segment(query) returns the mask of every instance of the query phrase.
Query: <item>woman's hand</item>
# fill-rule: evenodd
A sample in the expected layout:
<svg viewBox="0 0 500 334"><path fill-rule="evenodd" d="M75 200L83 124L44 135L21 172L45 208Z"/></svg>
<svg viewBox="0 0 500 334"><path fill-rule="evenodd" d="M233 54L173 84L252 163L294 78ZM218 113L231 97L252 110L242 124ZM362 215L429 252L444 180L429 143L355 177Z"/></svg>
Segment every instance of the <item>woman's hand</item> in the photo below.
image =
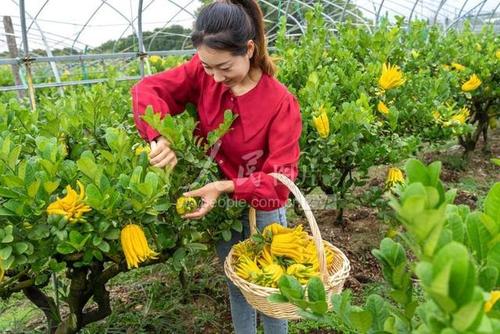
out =
<svg viewBox="0 0 500 334"><path fill-rule="evenodd" d="M172 168L177 164L177 158L175 152L170 148L170 144L167 139L162 136L155 141L151 141L151 151L149 155L151 165L162 168L168 165Z"/></svg>
<svg viewBox="0 0 500 334"><path fill-rule="evenodd" d="M234 185L233 181L217 181L208 184L198 189L188 192L184 193L183 196L190 197L200 197L202 200L202 204L198 210L194 212L182 216L183 218L192 219L199 219L203 217L212 210L216 203L219 196L223 193L228 193L234 191Z"/></svg>

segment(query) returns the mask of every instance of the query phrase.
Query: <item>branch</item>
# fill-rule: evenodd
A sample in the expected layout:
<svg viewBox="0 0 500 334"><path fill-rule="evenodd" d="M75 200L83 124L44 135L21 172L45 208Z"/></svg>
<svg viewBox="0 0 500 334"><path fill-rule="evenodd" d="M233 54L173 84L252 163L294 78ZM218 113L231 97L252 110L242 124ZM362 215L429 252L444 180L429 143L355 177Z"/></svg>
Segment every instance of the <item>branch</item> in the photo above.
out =
<svg viewBox="0 0 500 334"><path fill-rule="evenodd" d="M48 326L51 332L55 332L58 326L61 322L61 318L58 310L53 299L45 294L37 287L30 286L23 289L23 292L26 297L40 309L42 310L46 317L48 322Z"/></svg>

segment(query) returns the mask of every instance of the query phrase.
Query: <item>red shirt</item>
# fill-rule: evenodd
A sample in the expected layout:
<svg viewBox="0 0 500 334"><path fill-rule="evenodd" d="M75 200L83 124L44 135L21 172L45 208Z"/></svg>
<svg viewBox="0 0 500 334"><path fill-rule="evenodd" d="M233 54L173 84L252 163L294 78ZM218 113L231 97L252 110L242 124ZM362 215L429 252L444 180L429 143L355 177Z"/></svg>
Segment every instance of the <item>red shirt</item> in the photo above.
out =
<svg viewBox="0 0 500 334"><path fill-rule="evenodd" d="M224 110L229 109L238 115L232 125L232 129L221 138L221 144L215 156L216 161L223 174L235 184L233 199L246 201L256 209L269 211L281 207L286 203L289 192L286 187L267 174L273 172L279 172L294 180L298 173L298 163L300 151L299 142L302 127L299 105L294 96L275 78L264 73L255 87L243 95L235 96L229 87L217 82L205 72L196 54L191 60L178 67L143 79L132 88L134 119L139 133L145 140L150 141L160 135L140 118L149 104L156 113L175 115L185 111L185 105L189 102L197 106L200 136L206 137L209 131L216 129L223 120Z"/></svg>

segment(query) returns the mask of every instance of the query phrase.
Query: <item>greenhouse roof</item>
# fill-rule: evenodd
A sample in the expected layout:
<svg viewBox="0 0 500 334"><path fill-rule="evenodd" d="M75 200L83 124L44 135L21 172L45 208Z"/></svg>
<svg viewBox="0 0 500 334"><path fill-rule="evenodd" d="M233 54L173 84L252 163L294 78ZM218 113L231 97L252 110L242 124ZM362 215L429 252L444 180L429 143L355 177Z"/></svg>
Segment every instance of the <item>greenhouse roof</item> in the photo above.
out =
<svg viewBox="0 0 500 334"><path fill-rule="evenodd" d="M156 29L155 34L144 39L145 52L152 46L151 40L163 35L179 35L185 38L182 48L189 48L189 35L188 30L192 25L196 12L202 4L200 0L88 0L84 1L74 0L1 0L0 16L11 16L14 35L18 46L22 51L22 12L26 20L26 34L30 50L41 49L63 49L72 50L78 53L95 48L110 40L117 40L126 36L138 36L140 30L149 31ZM393 21L397 16L403 16L409 20L424 19L441 25L446 28L459 27L466 18L477 28L486 23L498 23L498 8L500 4L498 0L332 0L321 0L328 23L349 20L369 26L376 25L384 16ZM283 16L288 18L287 22L290 32L300 33L304 24L304 12L313 7L315 0L261 0L260 3L266 13L270 35L277 30L273 25ZM7 35L4 28L0 37L0 52L4 52L5 59L7 48ZM161 29L173 25L178 25L187 29L183 32L168 32ZM116 46L112 52L139 51L128 49L121 49Z"/></svg>

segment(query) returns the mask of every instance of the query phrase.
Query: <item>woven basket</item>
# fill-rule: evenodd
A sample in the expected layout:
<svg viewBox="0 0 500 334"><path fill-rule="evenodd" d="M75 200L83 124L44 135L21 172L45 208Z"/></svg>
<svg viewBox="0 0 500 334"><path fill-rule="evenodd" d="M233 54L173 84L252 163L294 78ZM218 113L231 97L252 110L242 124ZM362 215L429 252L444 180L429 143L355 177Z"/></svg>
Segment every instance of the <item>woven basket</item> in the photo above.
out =
<svg viewBox="0 0 500 334"><path fill-rule="evenodd" d="M350 263L344 253L330 243L322 240L320 232L315 219L309 206L306 200L297 187L290 179L281 174L275 173L269 174L281 182L292 192L304 211L306 217L312 232L312 239L314 240L318 253L320 272L320 277L324 284L327 291L327 300L331 308L330 300L331 295L342 291L344 282L349 275L350 267ZM233 264L236 259L233 254L234 248L232 248L227 257L224 264L224 269L227 276L241 291L248 303L260 312L273 318L294 320L301 318L298 311L299 310L295 305L288 303L272 303L267 300L267 297L274 293L279 293L278 289L256 285L241 278L235 273ZM251 234L256 233L256 214L255 209L251 207L249 213L249 221ZM334 254L334 259L327 269L324 246L329 248Z"/></svg>

